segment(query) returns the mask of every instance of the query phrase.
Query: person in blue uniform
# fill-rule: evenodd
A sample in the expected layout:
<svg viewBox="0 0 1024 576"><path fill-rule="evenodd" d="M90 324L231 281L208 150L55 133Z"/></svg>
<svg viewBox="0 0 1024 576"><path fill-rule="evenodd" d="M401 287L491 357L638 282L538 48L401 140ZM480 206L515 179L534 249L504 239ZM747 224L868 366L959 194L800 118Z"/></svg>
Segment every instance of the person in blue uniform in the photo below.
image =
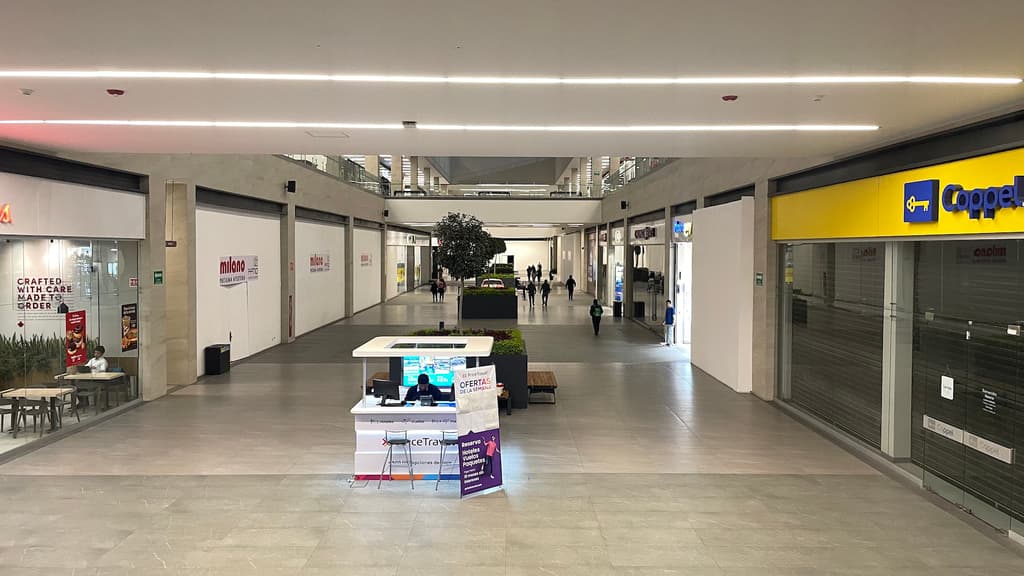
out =
<svg viewBox="0 0 1024 576"><path fill-rule="evenodd" d="M419 400L420 396L431 396L435 402L448 400L448 395L441 391L441 389L431 383L427 374L420 374L418 378L418 382L416 386L409 388L405 397L405 402L415 402Z"/></svg>

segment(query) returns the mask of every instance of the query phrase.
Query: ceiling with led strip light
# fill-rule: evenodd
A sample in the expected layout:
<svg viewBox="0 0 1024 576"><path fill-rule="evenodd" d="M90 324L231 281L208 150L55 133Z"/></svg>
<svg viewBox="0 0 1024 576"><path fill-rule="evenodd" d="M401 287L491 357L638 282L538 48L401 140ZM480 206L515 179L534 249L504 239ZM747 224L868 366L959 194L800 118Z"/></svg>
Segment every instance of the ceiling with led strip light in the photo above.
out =
<svg viewBox="0 0 1024 576"><path fill-rule="evenodd" d="M624 3L599 0L489 2L454 0L442 4L403 0L387 3L310 0L294 3L251 0L243 11L237 4L187 0L163 3L96 0L87 3L25 2L6 8L0 27L0 139L50 149L139 152L381 154L440 156L816 156L845 154L1024 107L1024 43L1015 42L1024 7L1020 0L987 0L983 6L959 1L906 2L886 0L850 2L734 0L727 2L671 0Z"/></svg>

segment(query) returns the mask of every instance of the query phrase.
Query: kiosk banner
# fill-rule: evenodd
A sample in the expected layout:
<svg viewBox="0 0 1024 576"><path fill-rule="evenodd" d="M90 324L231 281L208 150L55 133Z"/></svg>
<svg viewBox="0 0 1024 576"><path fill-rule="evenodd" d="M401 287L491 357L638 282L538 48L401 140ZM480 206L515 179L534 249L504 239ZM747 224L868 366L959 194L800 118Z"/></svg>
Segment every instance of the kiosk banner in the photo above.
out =
<svg viewBox="0 0 1024 576"><path fill-rule="evenodd" d="M502 485L500 438L497 398L496 373L493 365L456 371L453 386L456 392L456 410L459 439L459 460L462 497L497 488Z"/></svg>

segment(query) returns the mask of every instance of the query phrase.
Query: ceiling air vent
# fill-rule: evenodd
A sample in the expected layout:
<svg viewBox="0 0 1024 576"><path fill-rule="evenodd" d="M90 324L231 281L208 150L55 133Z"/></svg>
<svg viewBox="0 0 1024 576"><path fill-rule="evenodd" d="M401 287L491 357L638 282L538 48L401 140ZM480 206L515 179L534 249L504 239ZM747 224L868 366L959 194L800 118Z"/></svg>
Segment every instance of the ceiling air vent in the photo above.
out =
<svg viewBox="0 0 1024 576"><path fill-rule="evenodd" d="M348 134L340 130L310 130L305 133L314 138L321 138L344 139L350 138Z"/></svg>

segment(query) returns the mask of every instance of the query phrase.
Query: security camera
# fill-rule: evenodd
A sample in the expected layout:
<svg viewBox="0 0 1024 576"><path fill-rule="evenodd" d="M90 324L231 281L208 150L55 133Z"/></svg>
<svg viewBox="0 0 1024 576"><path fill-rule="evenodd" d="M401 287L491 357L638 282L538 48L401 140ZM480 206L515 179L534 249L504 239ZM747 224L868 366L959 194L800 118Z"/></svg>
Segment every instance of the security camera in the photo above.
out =
<svg viewBox="0 0 1024 576"><path fill-rule="evenodd" d="M30 96L34 93L35 89L25 88L20 88L19 90L22 95L26 96Z"/></svg>
<svg viewBox="0 0 1024 576"><path fill-rule="evenodd" d="M114 97L119 97L124 95L125 94L125 90L121 89L111 88L106 90L107 94L108 94Z"/></svg>

